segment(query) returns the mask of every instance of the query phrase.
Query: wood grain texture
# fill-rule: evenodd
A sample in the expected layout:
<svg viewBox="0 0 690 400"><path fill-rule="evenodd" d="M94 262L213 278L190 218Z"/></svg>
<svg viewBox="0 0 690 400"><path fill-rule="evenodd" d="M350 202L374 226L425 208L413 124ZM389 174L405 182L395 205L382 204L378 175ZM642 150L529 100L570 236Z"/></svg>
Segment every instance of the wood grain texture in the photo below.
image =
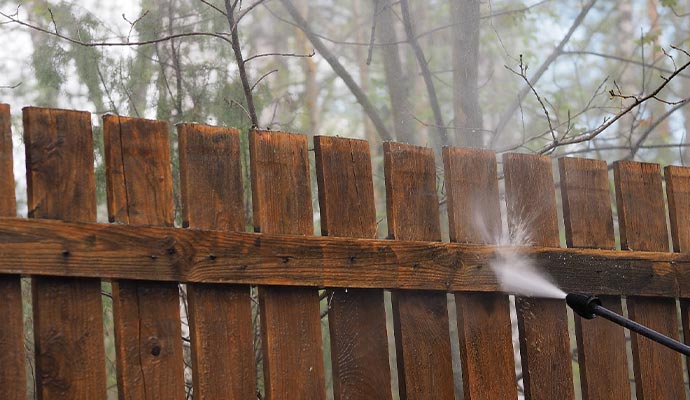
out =
<svg viewBox="0 0 690 400"><path fill-rule="evenodd" d="M7 218L0 218L0 274L16 274L198 283L221 283L326 287L407 289L446 291L502 291L488 263L497 256L498 247L455 243L373 240L346 238L208 231L137 226L72 223ZM565 291L585 291L607 295L630 295L690 298L690 256L683 253L668 253L532 247L520 247L513 250L531 259Z"/></svg>
<svg viewBox="0 0 690 400"><path fill-rule="evenodd" d="M72 399L103 398L106 394L105 365L100 279L59 279L35 278L32 283L37 395L42 399ZM23 109L24 137L26 152L26 163L29 217L34 218L59 219L70 221L94 222L96 218L95 180L93 166L93 143L90 114L85 112L27 107Z"/></svg>
<svg viewBox="0 0 690 400"><path fill-rule="evenodd" d="M259 287L265 388L267 399L325 399L325 382L318 292L312 288L276 287ZM255 231L313 235L313 221L306 136L279 132L252 131L249 136Z"/></svg>
<svg viewBox="0 0 690 400"><path fill-rule="evenodd" d="M512 340L509 300L507 295L498 293L456 292L455 295L463 377L464 395L466 400L517 398L517 390ZM443 153L449 222L450 238L452 242L491 244L496 242L501 232L501 218L497 175L496 154L490 151L456 148L444 148Z"/></svg>
<svg viewBox="0 0 690 400"><path fill-rule="evenodd" d="M0 275L0 312L5 322L0 331L0 386L8 400L26 400L25 354L24 349L21 283L19 275ZM13 153L10 108L8 104L0 104L0 217L14 217L16 213L16 206L13 167Z"/></svg>
<svg viewBox="0 0 690 400"><path fill-rule="evenodd" d="M446 294L420 291L394 291L392 295L393 313L397 358L400 399L454 399L454 387ZM389 239L441 241L434 155L432 149L390 142L383 145Z"/></svg>
<svg viewBox="0 0 690 400"><path fill-rule="evenodd" d="M688 253L690 247L690 168L686 167L670 166L664 167L664 175L666 182L666 191L669 208L671 230L674 252ZM682 329L684 336L684 342L690 345L690 300L681 298L680 303Z"/></svg>
<svg viewBox="0 0 690 400"><path fill-rule="evenodd" d="M542 299L522 297L516 297L516 307L520 340L520 349L526 399L574 399L571 359L569 345L568 322L564 301L559 299ZM560 247L555 196L551 161L549 157L523 154L504 154L503 162L509 229L514 231L519 224L526 224L532 244L550 247Z"/></svg>
<svg viewBox="0 0 690 400"><path fill-rule="evenodd" d="M577 158L560 158L559 165L564 221L568 247L577 247L615 249L615 240L612 217L607 164L603 161ZM630 399L630 385L628 379L628 365L626 351L626 341L623 328L604 319L584 320L575 313L575 322L581 387L583 399ZM601 296L602 303L607 308L619 314L623 315L621 299L615 296Z"/></svg>
<svg viewBox="0 0 690 400"><path fill-rule="evenodd" d="M194 392L195 399L249 399L256 394L256 372L253 343L250 289L248 285L219 285L189 284L187 288ZM241 174L239 132L235 129L189 124L177 125L179 142L180 162L180 184L184 226L203 229L233 231L243 231L245 223Z"/></svg>
<svg viewBox="0 0 690 400"><path fill-rule="evenodd" d="M614 171L620 235L622 249L644 251L668 251L669 247L660 166L656 164L625 161L619 161L614 164ZM632 347L637 396L638 400L651 399L676 399L685 397L681 355L639 335L631 334ZM679 337L676 305L674 299L648 298L629 296L627 300L628 313L630 318L678 341Z"/></svg>
<svg viewBox="0 0 690 400"><path fill-rule="evenodd" d="M113 300L119 395L123 398L139 398L184 399L184 386L181 332L177 283L163 282L142 282L121 280L113 282ZM173 223L172 183L167 123L136 118L130 118L108 115L103 118L105 143L108 210L111 222L154 225L170 227ZM142 263L138 267L147 272L146 265Z"/></svg>
<svg viewBox="0 0 690 400"><path fill-rule="evenodd" d="M382 290L364 290L337 288L330 292L328 317L330 333L334 399L392 399L384 298ZM320 136L315 136L314 141L322 235L375 238L377 230L371 162L368 141Z"/></svg>

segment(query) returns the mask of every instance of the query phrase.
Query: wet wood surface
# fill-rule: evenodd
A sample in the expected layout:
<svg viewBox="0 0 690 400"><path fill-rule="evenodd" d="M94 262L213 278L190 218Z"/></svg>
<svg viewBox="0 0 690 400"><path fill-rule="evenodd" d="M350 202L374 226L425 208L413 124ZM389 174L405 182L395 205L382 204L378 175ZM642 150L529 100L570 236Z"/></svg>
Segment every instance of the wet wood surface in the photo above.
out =
<svg viewBox="0 0 690 400"><path fill-rule="evenodd" d="M526 398L539 399L574 399L574 393L566 306L564 300L516 297L516 306L524 386ZM549 157L524 154L505 154L503 158L503 169L505 177L508 224L513 233L521 229L526 229L531 244L558 248L560 244L551 159Z"/></svg>
<svg viewBox="0 0 690 400"><path fill-rule="evenodd" d="M256 364L254 354L254 334L251 310L250 286L244 285L189 284L187 288L194 399L249 399L256 394ZM243 231L245 227L244 199L241 175L239 130L192 124L182 124L177 126L179 142L180 168L180 184L183 225L192 228L227 231Z"/></svg>
<svg viewBox="0 0 690 400"><path fill-rule="evenodd" d="M454 388L448 313L446 294L420 291L392 291L392 303L398 374L398 382L401 399L454 399ZM387 219L390 239L440 241L441 237L434 157L432 149L388 142L384 146L384 167L386 186Z"/></svg>
<svg viewBox="0 0 690 400"><path fill-rule="evenodd" d="M36 361L36 389L41 399L102 398L106 396L105 361L100 280L94 279L54 278L36 277L32 283L35 353ZM24 135L27 171L28 207L30 218L59 219L69 221L96 222L96 203L91 115L87 112L38 108L23 109Z"/></svg>
<svg viewBox="0 0 690 400"><path fill-rule="evenodd" d="M625 250L668 252L669 246L660 166L656 164L625 161L619 161L614 164L614 170L621 248ZM677 399L685 396L682 368L682 362L680 354L640 335L631 332L631 339L636 387L637 399ZM635 321L674 339L679 340L679 327L675 299L647 298L631 296L626 298L629 317Z"/></svg>
<svg viewBox="0 0 690 400"><path fill-rule="evenodd" d="M569 247L615 249L615 241L607 165L605 161L575 158L560 158L559 163L566 241ZM626 342L623 327L600 318L585 320L575 313L575 322L580 378L583 400L605 399L630 399L630 385L628 375L628 362L626 352ZM603 306L623 316L621 298L617 296L600 296Z"/></svg>
<svg viewBox="0 0 690 400"><path fill-rule="evenodd" d="M119 395L123 398L138 398L183 399L185 392L178 285L174 282L143 282L131 280L113 281L113 304L116 345ZM168 126L165 122L108 115L103 118L109 219L120 224L143 224L169 227L173 226L173 199ZM155 273L140 261L137 266L143 273Z"/></svg>
<svg viewBox="0 0 690 400"><path fill-rule="evenodd" d="M466 400L517 398L517 390L512 339L509 299L507 295L500 293L455 292L464 395ZM501 233L501 217L497 173L496 154L490 151L446 147L443 151L450 235L451 242L483 244L496 244Z"/></svg>
<svg viewBox="0 0 690 400"><path fill-rule="evenodd" d="M328 301L329 307L328 316L330 336L334 399L392 399L391 383L383 290L335 288L329 294ZM314 141L322 235L326 236L376 238L377 229L371 161L368 142L362 140L317 136Z"/></svg>
<svg viewBox="0 0 690 400"><path fill-rule="evenodd" d="M0 386L8 400L26 400L26 381L25 358L23 328L21 280L19 275L0 275L0 315L4 315L5 325L0 331ZM0 104L0 217L14 217L17 211L16 207L13 165L13 152L10 107L6 104Z"/></svg>
<svg viewBox="0 0 690 400"><path fill-rule="evenodd" d="M265 389L267 399L325 399L325 379L318 291L313 288L299 287L273 287L261 286L259 290ZM307 142L306 136L279 132L252 131L249 138L251 163L252 191L255 230L262 232L313 235L313 222ZM291 270L299 269L299 265L290 264Z"/></svg>

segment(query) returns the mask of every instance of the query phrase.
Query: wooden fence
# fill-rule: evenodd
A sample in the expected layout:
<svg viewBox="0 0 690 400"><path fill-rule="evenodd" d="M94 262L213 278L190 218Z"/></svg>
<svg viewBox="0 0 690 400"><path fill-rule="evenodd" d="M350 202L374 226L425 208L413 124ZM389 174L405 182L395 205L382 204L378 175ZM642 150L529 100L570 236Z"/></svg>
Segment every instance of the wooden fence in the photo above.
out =
<svg viewBox="0 0 690 400"><path fill-rule="evenodd" d="M335 399L391 399L391 374L397 372L401 399L454 399L447 292L455 296L465 399L508 399L517 397L509 302L488 266L495 249L475 225L479 214L490 233L500 230L501 218L496 156L490 151L450 148L442 151L451 243L442 243L434 154L430 149L395 143L383 143L388 240L378 240L369 146L367 141L317 136L314 141L322 236L314 237L307 138L302 135L254 130L249 137L254 233L245 232L239 131L184 123L178 126L181 194L184 229L175 228L168 125L164 122L107 115L103 120L109 224L97 224L91 115L87 112L34 108L23 109L29 219L15 219L9 106L0 107L0 215L0 263L0 386L4 399L26 399L25 386L21 276L32 276L37 390L41 399L97 399L106 397L101 281L112 281L119 398L127 399L184 399L183 351L177 283L187 283L194 395L196 399L256 399L251 287L258 285L265 389L268 399L325 399L325 383L318 287L331 289L329 324ZM658 164L621 161L614 164L617 213L622 251L616 251L607 166L603 161L568 158L558 160L567 249L560 248L557 207L551 159L537 155L505 154L503 164L508 220L530 218L534 248L521 248L564 289L599 293L608 308L622 313L622 295L630 317L676 339L690 328L690 259L685 253L690 246L690 168L664 168L674 254L670 252L661 172ZM531 399L573 399L574 391L566 307L563 300L516 297L516 306L525 394ZM631 397L624 330L604 320L583 321L575 317L581 391L586 399L627 399ZM632 355L637 399L685 399L682 356L633 334ZM391 290L397 369L390 369L383 289ZM678 321L676 298L680 300L682 321Z"/></svg>

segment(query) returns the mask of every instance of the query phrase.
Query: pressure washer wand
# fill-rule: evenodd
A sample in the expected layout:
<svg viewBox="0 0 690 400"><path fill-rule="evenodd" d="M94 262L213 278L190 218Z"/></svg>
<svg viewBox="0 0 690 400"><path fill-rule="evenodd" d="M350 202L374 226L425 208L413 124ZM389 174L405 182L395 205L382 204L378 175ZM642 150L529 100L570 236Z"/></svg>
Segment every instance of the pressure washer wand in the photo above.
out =
<svg viewBox="0 0 690 400"><path fill-rule="evenodd" d="M680 342L662 334L636 322L622 316L602 306L601 300L595 296L590 294L578 293L571 293L566 296L566 302L577 314L586 319L591 319L598 315L661 344L671 349L690 357L690 347Z"/></svg>

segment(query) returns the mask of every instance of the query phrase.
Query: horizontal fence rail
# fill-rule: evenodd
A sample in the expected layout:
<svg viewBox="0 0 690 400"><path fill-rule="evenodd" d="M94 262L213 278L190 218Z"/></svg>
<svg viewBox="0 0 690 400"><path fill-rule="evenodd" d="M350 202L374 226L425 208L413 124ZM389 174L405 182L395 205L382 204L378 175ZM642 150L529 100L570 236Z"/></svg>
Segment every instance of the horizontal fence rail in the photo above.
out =
<svg viewBox="0 0 690 400"><path fill-rule="evenodd" d="M496 154L485 150L444 147L441 164L429 148L386 142L374 164L367 141L325 136L314 137L314 166L310 165L310 146L305 135L266 131L241 132L235 129L194 124L178 124L176 146L166 122L109 115L102 118L104 157L94 158L91 113L30 107L23 109L29 219L16 218L9 106L0 104L0 313L0 386L6 399L27 399L27 388L43 399L102 398L116 385L119 398L204 399L248 399L263 394L270 399L325 399L330 389L334 399L453 399L461 390L468 399L538 398L572 400L576 381L584 398L630 399L633 389L637 399L682 398L687 390L681 356L633 334L628 359L624 329L601 321L572 320L562 299L545 299L504 292L491 265L511 254L530 261L565 292L593 292L610 309L628 316L668 336L690 342L690 168L636 162L620 161L613 164L615 197L611 196L607 162L573 158L558 159L558 181L551 158L527 154L504 154L500 184ZM94 159L104 161L109 224L96 222ZM374 179L384 175L387 239L378 239ZM497 246L502 224L518 234L526 221L531 246ZM111 304L113 340L104 347L105 304ZM314 197L318 198L321 236L314 236ZM573 365L569 327L574 326L578 368ZM439 204L447 205L449 242L441 242L445 211ZM174 194L174 160L179 160L180 195ZM560 248L559 210L561 206L567 248ZM173 228L178 197L183 228ZM27 382L26 364L35 367L35 382ZM244 232L250 207L254 233ZM619 225L621 250L616 250L615 219ZM506 214L501 216L501 193L505 194ZM634 388L629 384L628 364L632 364ZM104 366L115 353L109 376ZM520 355L513 357L514 339ZM23 337L31 332L34 345Z"/></svg>
<svg viewBox="0 0 690 400"><path fill-rule="evenodd" d="M489 264L507 247L454 243L302 236L298 235L211 231L143 226L78 223L0 217L0 273L45 276L59 276L195 283L210 283L326 287L400 289L444 291L497 292L503 291ZM509 247L512 252L529 257L565 291L584 291L605 295L630 295L690 298L690 255L685 253L644 252L569 248Z"/></svg>

